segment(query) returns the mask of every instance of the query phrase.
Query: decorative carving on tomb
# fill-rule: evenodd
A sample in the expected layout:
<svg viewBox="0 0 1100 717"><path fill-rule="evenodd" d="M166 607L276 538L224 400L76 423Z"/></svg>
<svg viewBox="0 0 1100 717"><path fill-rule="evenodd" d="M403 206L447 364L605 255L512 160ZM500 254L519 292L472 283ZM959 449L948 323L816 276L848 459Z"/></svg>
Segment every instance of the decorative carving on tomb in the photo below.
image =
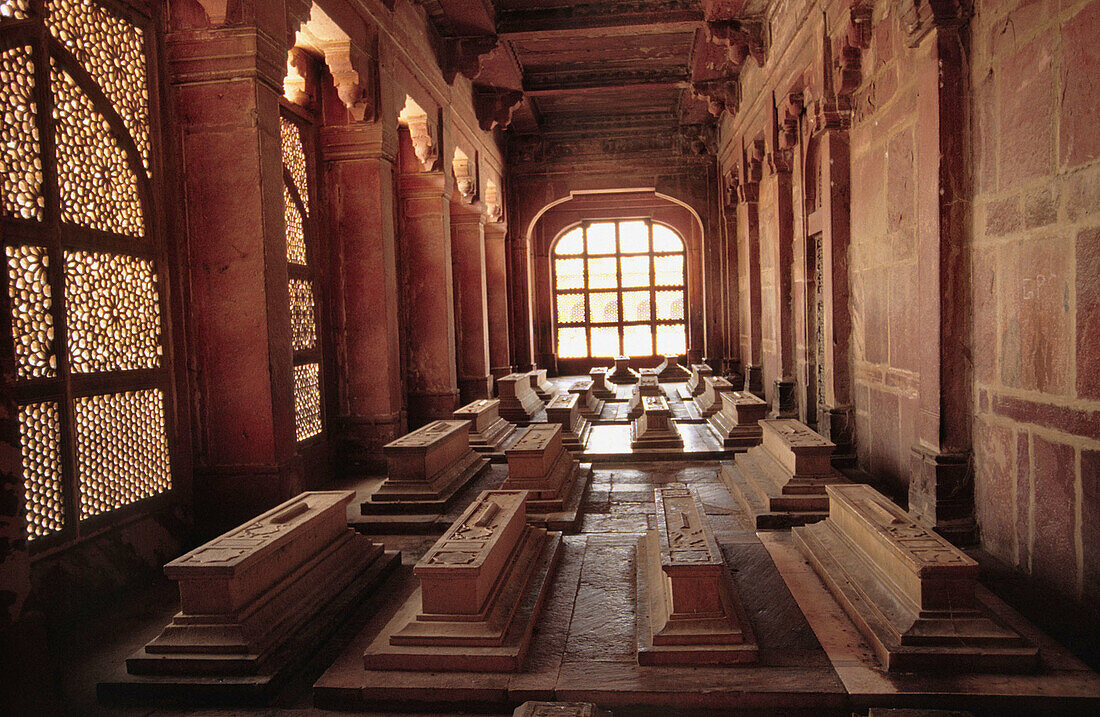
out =
<svg viewBox="0 0 1100 717"><path fill-rule="evenodd" d="M725 448L751 447L761 443L763 431L758 422L766 418L768 407L766 402L749 392L730 391L719 393L722 406L720 410L708 418L708 426Z"/></svg>
<svg viewBox="0 0 1100 717"><path fill-rule="evenodd" d="M508 474L501 489L527 491L528 522L556 530L572 531L576 528L581 498L591 474L591 464L582 464L574 458L563 442L564 431L559 423L534 424L523 430L519 438L507 451Z"/></svg>
<svg viewBox="0 0 1100 717"><path fill-rule="evenodd" d="M513 113L523 99L523 92L519 90L512 90L479 85L474 86L474 108L481 130L490 131L496 127L507 128L511 121Z"/></svg>
<svg viewBox="0 0 1100 717"><path fill-rule="evenodd" d="M757 529L783 528L820 521L827 517L828 503L826 488L829 484L847 483L847 479L832 467L831 458L835 445L795 419L758 420L762 435L762 444L751 448L747 453L737 455L732 465L723 465L718 474L746 510L754 515ZM744 410L756 411L746 402Z"/></svg>
<svg viewBox="0 0 1100 717"><path fill-rule="evenodd" d="M499 39L495 36L487 35L483 36L447 38L443 40L443 56L441 64L444 78L447 84L453 84L456 76L460 73L472 81L480 75L485 57L499 46Z"/></svg>
<svg viewBox="0 0 1100 717"><path fill-rule="evenodd" d="M632 384L637 382L640 374L629 366L629 359L624 356L614 357L613 367L607 377L608 380L616 384Z"/></svg>
<svg viewBox="0 0 1100 717"><path fill-rule="evenodd" d="M742 608L720 548L707 521L703 505L686 484L670 484L654 490L657 527L639 541L637 548L638 598L638 662L643 665L737 664L757 661L758 651L749 621Z"/></svg>
<svg viewBox="0 0 1100 717"><path fill-rule="evenodd" d="M127 672L136 678L100 684L100 694L154 696L170 689L174 695L210 696L236 688L247 690L266 689L285 678L300 654L309 654L325 631L302 627L318 620L321 613L356 601L401 560L398 552L385 553L382 546L348 528L345 507L355 498L352 491L305 492L165 565L165 574L180 585L180 610L162 633L127 660Z"/></svg>
<svg viewBox="0 0 1100 717"><path fill-rule="evenodd" d="M822 523L793 529L795 541L868 641L887 670L897 671L1028 672L1038 666L1038 649L1006 624L974 596L979 564L939 535L921 525L869 485L829 485L829 517Z"/></svg>
<svg viewBox="0 0 1100 717"><path fill-rule="evenodd" d="M600 399L595 396L595 381L592 379L583 379L575 382L569 387L568 392L579 396L578 406L581 412L584 417L592 421L598 420L602 413L605 404L604 400Z"/></svg>
<svg viewBox="0 0 1100 717"><path fill-rule="evenodd" d="M417 563L413 570L421 585L364 652L364 664L367 670L396 670L490 672L515 672L521 669L541 607L558 558L562 534L530 525L526 519L526 491L493 490L483 491Z"/></svg>
<svg viewBox="0 0 1100 717"><path fill-rule="evenodd" d="M504 418L520 425L525 425L533 420L537 412L543 407L543 403L532 387L529 373L513 373L497 379L497 394L500 401L499 413Z"/></svg>
<svg viewBox="0 0 1100 717"><path fill-rule="evenodd" d="M438 420L383 446L383 453L387 461L388 469L386 480L361 506L361 513L368 519L372 518L382 523L393 522L392 515L442 513L460 490L484 470L489 461L471 448L469 438L470 420Z"/></svg>
<svg viewBox="0 0 1100 717"><path fill-rule="evenodd" d="M615 391L607 384L608 376L612 369L605 367L595 367L589 370L589 375L594 384L592 389L594 397L604 400L611 400L615 399Z"/></svg>
<svg viewBox="0 0 1100 717"><path fill-rule="evenodd" d="M662 396L641 396L641 414L630 423L631 448L635 450L683 450L684 443L671 418L671 409L666 398Z"/></svg>
<svg viewBox="0 0 1100 717"><path fill-rule="evenodd" d="M469 441L472 448L479 453L489 456L491 461L497 456L503 459L503 451L517 436L517 427L499 416L500 399L478 399L456 410L453 415L454 420L469 421Z"/></svg>
<svg viewBox="0 0 1100 717"><path fill-rule="evenodd" d="M722 409L721 393L734 391L735 387L724 377L716 376L703 377L703 390L693 398L693 403L703 418L708 418Z"/></svg>
<svg viewBox="0 0 1100 717"><path fill-rule="evenodd" d="M551 702L529 701L522 704L514 710L513 717L610 717L610 713L598 710L595 704L579 702Z"/></svg>
<svg viewBox="0 0 1100 717"><path fill-rule="evenodd" d="M579 406L579 395L570 393L556 395L546 406L547 422L560 424L563 430L563 442L570 451L583 452L591 432L591 424L581 413Z"/></svg>

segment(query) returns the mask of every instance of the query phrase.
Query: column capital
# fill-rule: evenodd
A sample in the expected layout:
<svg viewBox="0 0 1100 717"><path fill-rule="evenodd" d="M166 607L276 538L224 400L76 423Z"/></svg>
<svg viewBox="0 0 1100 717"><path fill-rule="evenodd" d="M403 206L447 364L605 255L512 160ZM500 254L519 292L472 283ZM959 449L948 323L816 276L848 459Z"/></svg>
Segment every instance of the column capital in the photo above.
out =
<svg viewBox="0 0 1100 717"><path fill-rule="evenodd" d="M328 162L373 159L383 160L392 163L396 160L398 145L398 137L395 129L389 132L382 121L375 122L356 122L345 125L322 127L320 135L324 160Z"/></svg>
<svg viewBox="0 0 1100 717"><path fill-rule="evenodd" d="M253 26L236 26L220 28L178 31L169 33L166 40L170 82L174 85L183 85L251 79L258 81L279 95L283 94L283 79L286 73L287 53L289 49L285 42L261 28Z"/></svg>
<svg viewBox="0 0 1100 717"><path fill-rule="evenodd" d="M437 198L450 201L452 188L446 173L439 171L429 172L402 173L398 179L402 198L407 199L418 199Z"/></svg>

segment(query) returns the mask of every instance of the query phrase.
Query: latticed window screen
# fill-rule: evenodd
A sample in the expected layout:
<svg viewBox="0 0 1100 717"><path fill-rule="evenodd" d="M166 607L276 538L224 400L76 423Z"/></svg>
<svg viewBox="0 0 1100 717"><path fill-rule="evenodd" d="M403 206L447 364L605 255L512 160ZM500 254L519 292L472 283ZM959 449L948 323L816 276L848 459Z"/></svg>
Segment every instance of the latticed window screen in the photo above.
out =
<svg viewBox="0 0 1100 717"><path fill-rule="evenodd" d="M685 248L682 239L668 227L644 219L585 223L568 231L557 240L552 253L552 264L557 352L560 358L602 358L620 355L639 356L682 354L686 351L686 299Z"/></svg>
<svg viewBox="0 0 1100 717"><path fill-rule="evenodd" d="M35 542L77 539L88 522L171 490L170 371L165 353L163 247L150 202L156 177L151 152L155 136L150 121L152 26L140 11L108 0L0 0L0 165L4 169L0 209L17 385L19 431L22 450L28 537Z"/></svg>
<svg viewBox="0 0 1100 717"><path fill-rule="evenodd" d="M321 359L314 297L316 288L313 267L310 262L311 234L310 175L306 149L309 145L310 127L284 107L281 123L282 154L284 170L284 215L286 222L287 253L292 344L294 352L293 400L295 412L296 437L300 443L322 433L323 423L321 384Z"/></svg>

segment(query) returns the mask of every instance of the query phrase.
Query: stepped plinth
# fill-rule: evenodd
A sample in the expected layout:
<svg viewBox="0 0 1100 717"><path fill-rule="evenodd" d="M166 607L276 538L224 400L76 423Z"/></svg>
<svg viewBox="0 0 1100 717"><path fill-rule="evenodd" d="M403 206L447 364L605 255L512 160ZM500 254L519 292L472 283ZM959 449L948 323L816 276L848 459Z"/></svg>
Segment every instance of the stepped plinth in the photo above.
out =
<svg viewBox="0 0 1100 717"><path fill-rule="evenodd" d="M469 440L469 422L465 420L438 420L383 446L383 452L388 464L387 477L380 487L361 505L361 512L365 519L360 525L369 530L388 530L429 529L438 517L445 512L457 493L485 469L489 461L471 448Z"/></svg>
<svg viewBox="0 0 1100 717"><path fill-rule="evenodd" d="M605 367L595 367L589 370L590 379L593 381L593 394L596 398L607 401L616 398L615 390L608 385L608 375L612 369Z"/></svg>
<svg viewBox="0 0 1100 717"><path fill-rule="evenodd" d="M535 369L527 373L530 382L531 388L543 403L547 402L560 392L547 380L547 369Z"/></svg>
<svg viewBox="0 0 1100 717"><path fill-rule="evenodd" d="M607 377L610 382L621 385L633 384L637 382L639 378L639 373L629 367L629 358L624 356L614 357L614 364Z"/></svg>
<svg viewBox="0 0 1100 717"><path fill-rule="evenodd" d="M126 661L128 678L99 685L100 695L108 699L155 699L171 697L189 700L219 699L252 700L268 695L288 678L295 667L340 624L340 616L400 562L400 556L347 527L346 508L356 495L350 491L305 492L166 564L164 573L179 586L180 610L158 636Z"/></svg>
<svg viewBox="0 0 1100 717"><path fill-rule="evenodd" d="M464 420L469 422L469 444L476 452L489 456L492 461L497 455L503 459L503 450L514 441L517 433L517 427L499 416L500 399L478 399L455 411L453 415L453 420Z"/></svg>
<svg viewBox="0 0 1100 717"><path fill-rule="evenodd" d="M705 364L692 364L691 371L685 387L680 392L682 398L686 401L700 395L705 389L704 378L714 375L711 367Z"/></svg>
<svg viewBox="0 0 1100 717"><path fill-rule="evenodd" d="M754 518L757 529L784 528L824 520L828 513L827 485L847 482L846 478L832 467L830 458L835 445L795 419L776 419L757 422L762 431L762 443L737 456L733 464L723 464L718 475L725 482L731 493Z"/></svg>
<svg viewBox="0 0 1100 717"><path fill-rule="evenodd" d="M507 490L527 490L527 522L553 530L574 531L577 525L580 503L591 474L591 464L580 464L564 446L562 426L554 423L532 425L522 430L519 437L507 452L508 474L501 488Z"/></svg>
<svg viewBox="0 0 1100 717"><path fill-rule="evenodd" d="M749 622L740 604L731 576L698 497L685 484L671 484L654 490L657 528L646 533L637 545L637 620L638 662L642 665L682 665L734 664L757 661L758 650Z"/></svg>
<svg viewBox="0 0 1100 717"><path fill-rule="evenodd" d="M703 418L708 418L722 409L721 393L731 392L736 389L729 381L721 376L703 377L703 389L701 393L693 398L693 403Z"/></svg>
<svg viewBox="0 0 1100 717"><path fill-rule="evenodd" d="M562 440L568 450L575 452L583 452L592 428L590 422L581 413L579 406L579 395L570 393L556 395L546 406L547 423L559 424L562 428Z"/></svg>
<svg viewBox="0 0 1100 717"><path fill-rule="evenodd" d="M691 375L689 371L679 364L679 356L675 355L665 355L662 361L656 368L657 374L661 383L688 381Z"/></svg>
<svg viewBox="0 0 1100 717"><path fill-rule="evenodd" d="M497 395L500 402L498 411L500 416L517 425L525 425L531 422L544 404L532 387L529 373L513 373L497 379Z"/></svg>
<svg viewBox="0 0 1100 717"><path fill-rule="evenodd" d="M830 513L824 522L792 529L794 539L845 611L871 644L884 668L891 671L986 672L1030 672L1038 666L1038 649L974 597L979 564L939 535L919 524L877 491L867 485L831 485L826 488Z"/></svg>
<svg viewBox="0 0 1100 717"><path fill-rule="evenodd" d="M762 440L763 431L758 422L767 417L768 405L765 401L748 392L729 391L719 393L723 408L708 418L708 427L725 448L747 448L760 444Z"/></svg>
<svg viewBox="0 0 1100 717"><path fill-rule="evenodd" d="M630 424L631 447L634 450L683 450L684 443L671 418L671 409L666 398L662 396L641 396L642 414Z"/></svg>
<svg viewBox="0 0 1100 717"><path fill-rule="evenodd" d="M531 525L526 521L526 491L508 490L483 491L412 569L421 584L363 653L366 670L407 670L441 672L520 672L559 554L562 534Z"/></svg>
<svg viewBox="0 0 1100 717"><path fill-rule="evenodd" d="M605 404L604 400L597 398L594 393L595 382L590 379L582 379L575 382L569 387L568 392L579 395L580 396L579 405L580 410L583 416L590 420L598 420L602 413Z"/></svg>

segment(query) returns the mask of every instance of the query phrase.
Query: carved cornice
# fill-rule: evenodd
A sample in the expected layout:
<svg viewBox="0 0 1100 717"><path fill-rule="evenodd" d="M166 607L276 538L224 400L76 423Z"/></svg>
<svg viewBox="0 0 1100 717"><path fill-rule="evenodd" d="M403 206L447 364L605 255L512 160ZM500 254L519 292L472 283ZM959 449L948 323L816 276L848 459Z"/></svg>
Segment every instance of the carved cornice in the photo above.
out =
<svg viewBox="0 0 1100 717"><path fill-rule="evenodd" d="M739 108L740 100L740 86L737 78L728 78L724 79L708 80L692 83L692 92L694 97L705 99L710 114L717 118L724 112L728 112L731 116L736 114Z"/></svg>
<svg viewBox="0 0 1100 717"><path fill-rule="evenodd" d="M503 35L522 35L539 33L580 31L604 27L623 26L656 25L666 29L671 25L678 25L682 23L697 23L704 18L696 0L629 0L614 2L593 2L549 8L536 8L503 11L498 17L498 32Z"/></svg>
<svg viewBox="0 0 1100 717"><path fill-rule="evenodd" d="M522 91L475 85L473 96L474 108L481 130L489 131L498 126L505 128L510 124L513 113L523 99Z"/></svg>
<svg viewBox="0 0 1100 717"><path fill-rule="evenodd" d="M705 26L709 39L726 47L729 60L739 67L751 56L761 68L766 60L765 26L763 21L754 19L728 19L726 20L706 21Z"/></svg>
<svg viewBox="0 0 1100 717"><path fill-rule="evenodd" d="M497 48L500 40L495 36L468 37L445 38L443 42L443 56L441 64L444 78L448 84L452 84L459 73L471 80L475 80L480 74L485 56Z"/></svg>
<svg viewBox="0 0 1100 717"><path fill-rule="evenodd" d="M916 47L934 29L957 29L965 25L973 14L973 3L969 0L904 0L900 23L906 34L909 47Z"/></svg>

